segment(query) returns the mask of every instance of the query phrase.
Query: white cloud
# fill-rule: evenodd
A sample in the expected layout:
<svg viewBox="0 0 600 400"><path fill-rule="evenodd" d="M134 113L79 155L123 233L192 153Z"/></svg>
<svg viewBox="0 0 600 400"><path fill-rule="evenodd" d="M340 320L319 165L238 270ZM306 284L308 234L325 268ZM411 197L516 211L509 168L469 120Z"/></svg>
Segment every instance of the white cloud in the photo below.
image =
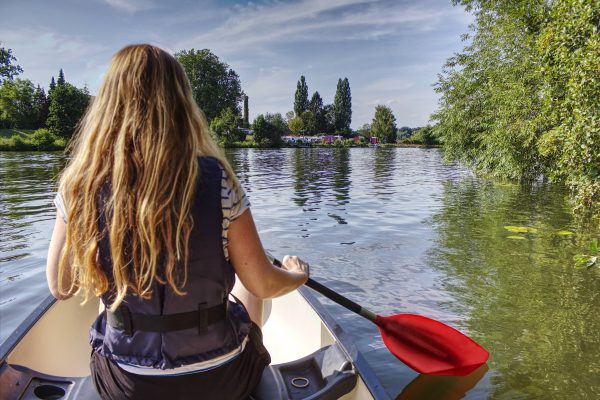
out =
<svg viewBox="0 0 600 400"><path fill-rule="evenodd" d="M157 4L152 0L104 0L107 4L115 8L126 11L132 13L143 10L151 9L157 7Z"/></svg>
<svg viewBox="0 0 600 400"><path fill-rule="evenodd" d="M418 30L429 29L442 21L443 11L438 8L415 5L399 5L391 7L378 1L342 0L328 1L304 0L290 4L277 2L266 5L250 5L232 9L228 18L220 25L209 31L181 41L177 47L181 48L200 47L209 47L216 50L221 54L234 54L241 51L268 51L270 45L303 41L330 41L373 40L392 35L403 29Z"/></svg>
<svg viewBox="0 0 600 400"><path fill-rule="evenodd" d="M93 43L81 37L62 34L51 31L40 31L36 29L23 28L15 30L0 31L0 36L9 48L13 48L19 64L24 68L23 77L43 86L47 86L52 75L57 76L59 69L63 68L67 81L71 82L78 86L83 86L86 82L93 90L100 80L89 80L94 79L100 74L101 69L105 69L109 60L107 55L109 50L106 46L98 43Z"/></svg>

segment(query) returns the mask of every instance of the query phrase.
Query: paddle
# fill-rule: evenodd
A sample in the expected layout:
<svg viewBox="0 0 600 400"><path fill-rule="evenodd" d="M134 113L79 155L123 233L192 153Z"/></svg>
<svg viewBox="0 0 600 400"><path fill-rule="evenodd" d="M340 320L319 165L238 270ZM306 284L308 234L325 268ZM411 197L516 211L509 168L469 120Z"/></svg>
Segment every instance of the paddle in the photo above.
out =
<svg viewBox="0 0 600 400"><path fill-rule="evenodd" d="M477 343L457 330L438 321L423 316L412 314L399 314L388 316L381 316L374 313L310 278L305 285L337 303L367 319L377 325L384 343L390 352L401 361L419 373L424 374L450 376L465 376L485 363L489 357L489 353ZM273 265L282 266L280 261L273 259Z"/></svg>

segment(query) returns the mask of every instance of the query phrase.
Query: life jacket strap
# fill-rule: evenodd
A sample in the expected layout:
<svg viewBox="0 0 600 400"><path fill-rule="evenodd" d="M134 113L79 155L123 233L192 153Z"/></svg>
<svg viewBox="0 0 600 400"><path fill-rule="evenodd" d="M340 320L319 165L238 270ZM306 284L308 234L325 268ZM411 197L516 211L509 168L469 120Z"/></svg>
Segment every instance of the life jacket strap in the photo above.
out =
<svg viewBox="0 0 600 400"><path fill-rule="evenodd" d="M223 303L207 308L204 303L198 305L198 310L188 312L164 315L151 315L135 313L130 312L129 308L124 305L120 305L115 312L108 310L106 311L107 323L112 327L124 331L125 335L130 336L136 331L158 332L163 333L182 330L186 329L197 328L199 333L204 333L209 325L225 320L227 316L228 301L224 299Z"/></svg>

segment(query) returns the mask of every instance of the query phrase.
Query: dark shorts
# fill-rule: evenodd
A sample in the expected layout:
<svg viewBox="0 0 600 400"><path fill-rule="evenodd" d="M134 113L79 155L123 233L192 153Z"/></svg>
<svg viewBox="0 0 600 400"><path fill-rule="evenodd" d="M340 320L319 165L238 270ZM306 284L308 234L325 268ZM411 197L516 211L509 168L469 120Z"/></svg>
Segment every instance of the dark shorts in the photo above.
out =
<svg viewBox="0 0 600 400"><path fill-rule="evenodd" d="M202 372L177 376L149 376L133 374L123 370L110 360L94 352L92 355L90 365L92 376L96 389L102 398L106 400L137 399L166 399L170 400L183 399L247 399L260 380L264 369L270 362L270 356L262 343L262 334L259 327L253 324L250 331L249 340L243 352L233 360L217 368Z"/></svg>

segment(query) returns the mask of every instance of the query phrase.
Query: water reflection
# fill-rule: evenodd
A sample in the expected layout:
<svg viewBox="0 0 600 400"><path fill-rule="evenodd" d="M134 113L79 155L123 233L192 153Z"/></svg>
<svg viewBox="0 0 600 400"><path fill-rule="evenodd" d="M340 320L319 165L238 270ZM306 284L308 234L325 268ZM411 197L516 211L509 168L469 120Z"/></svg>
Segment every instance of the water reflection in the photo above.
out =
<svg viewBox="0 0 600 400"><path fill-rule="evenodd" d="M3 239L0 243L0 262L13 261L24 258L30 255L32 233L38 231L32 226L40 221L47 220L54 217L52 199L57 176L63 165L63 157L59 153L41 154L30 153L26 158L20 153L0 153L0 235Z"/></svg>
<svg viewBox="0 0 600 400"><path fill-rule="evenodd" d="M350 151L346 148L334 148L330 149L299 149L292 155L292 161L295 195L293 199L294 203L302 208L306 212L318 211L324 201L326 206L334 208L335 212L329 212L328 216L335 220L338 224L347 224L346 220L343 215L350 200L351 175L352 171L350 165Z"/></svg>
<svg viewBox="0 0 600 400"><path fill-rule="evenodd" d="M396 400L422 400L426 399L447 400L456 400L463 399L467 393L473 389L485 375L489 369L486 363L476 370L466 376L442 376L420 375L408 384L396 398Z"/></svg>
<svg viewBox="0 0 600 400"><path fill-rule="evenodd" d="M555 206L564 203L564 191L546 185L513 186L486 184L472 179L444 184L441 210L432 219L438 235L436 246L429 254L430 264L452 278L445 286L459 301L448 306L461 315L468 315L463 327L491 353L490 365L495 374L489 398L558 399L588 399L600 397L600 320L597 313L600 308L600 280L596 271L574 270L572 258L599 231L579 230L566 208ZM537 231L521 235L525 238L517 240L510 237L515 235L504 229L506 225L532 227ZM559 236L556 232L567 229L577 233L571 236Z"/></svg>
<svg viewBox="0 0 600 400"><path fill-rule="evenodd" d="M383 201L390 201L396 190L393 180L396 173L396 149L392 148L376 148L372 150L373 152L373 178L372 182L374 195Z"/></svg>

